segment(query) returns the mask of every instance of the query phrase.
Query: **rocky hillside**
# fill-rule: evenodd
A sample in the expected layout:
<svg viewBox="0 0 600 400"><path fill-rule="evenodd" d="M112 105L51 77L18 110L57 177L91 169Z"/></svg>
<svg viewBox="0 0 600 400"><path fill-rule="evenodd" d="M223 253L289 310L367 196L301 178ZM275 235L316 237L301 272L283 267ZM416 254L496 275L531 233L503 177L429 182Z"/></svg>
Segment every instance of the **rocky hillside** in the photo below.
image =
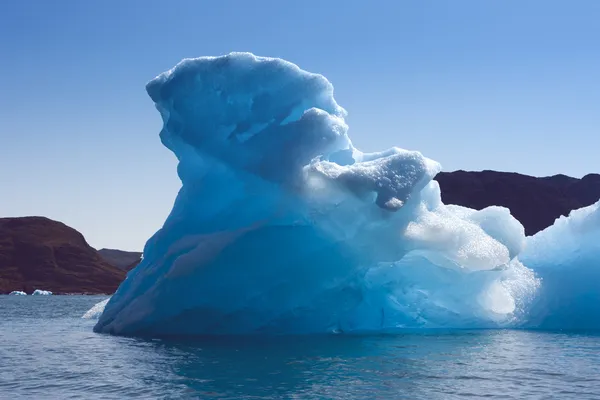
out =
<svg viewBox="0 0 600 400"><path fill-rule="evenodd" d="M30 294L36 289L50 290L56 294L67 293L113 293L124 278L125 272L104 260L95 249L88 245L82 234L62 223L42 217L24 217L20 218L0 218L0 293L8 293L14 290L23 291Z"/></svg>
<svg viewBox="0 0 600 400"><path fill-rule="evenodd" d="M139 264L141 260L142 252L132 252L114 249L99 249L98 252L104 260L117 267L125 271L129 271Z"/></svg>
<svg viewBox="0 0 600 400"><path fill-rule="evenodd" d="M556 218L568 215L571 210L591 205L600 199L600 174L590 174L580 179L561 175L540 178L513 173L490 171L474 172L456 171L448 173L440 173L435 178L440 184L442 199L445 204L454 204L476 209L481 209L492 205L503 206L511 210L511 214L523 224L527 235L532 235L553 224Z"/></svg>

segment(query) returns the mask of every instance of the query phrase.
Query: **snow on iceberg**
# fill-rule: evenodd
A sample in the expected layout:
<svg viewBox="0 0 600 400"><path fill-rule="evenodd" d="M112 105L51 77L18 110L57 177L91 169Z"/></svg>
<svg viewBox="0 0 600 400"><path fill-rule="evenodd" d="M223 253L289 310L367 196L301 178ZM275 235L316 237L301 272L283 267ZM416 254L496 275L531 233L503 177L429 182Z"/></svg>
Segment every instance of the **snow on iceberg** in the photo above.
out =
<svg viewBox="0 0 600 400"><path fill-rule="evenodd" d="M442 167L418 152L394 148L376 153L362 153L352 145L345 120L346 111L334 101L332 85L321 75L309 73L288 62L244 53L233 53L225 56L187 59L148 83L147 90L163 119L162 143L177 155L182 186L167 221L145 246L143 260L128 276L108 302L94 331L125 335L272 334L381 331L407 328L519 326L541 283L533 272L516 259L526 245L523 227L504 208L492 207L479 211L442 204L438 183L432 180Z"/></svg>
<svg viewBox="0 0 600 400"><path fill-rule="evenodd" d="M528 311L528 319L524 325L532 328L555 329L600 329L600 201L591 206L572 211L568 217L561 217L551 226L528 239L527 247L520 257L527 266L535 271L543 283L540 292Z"/></svg>
<svg viewBox="0 0 600 400"><path fill-rule="evenodd" d="M10 295L15 295L19 296L26 295L26 293L22 291L13 291L8 294Z"/></svg>
<svg viewBox="0 0 600 400"><path fill-rule="evenodd" d="M33 295L51 295L54 294L50 291L36 289L32 294Z"/></svg>

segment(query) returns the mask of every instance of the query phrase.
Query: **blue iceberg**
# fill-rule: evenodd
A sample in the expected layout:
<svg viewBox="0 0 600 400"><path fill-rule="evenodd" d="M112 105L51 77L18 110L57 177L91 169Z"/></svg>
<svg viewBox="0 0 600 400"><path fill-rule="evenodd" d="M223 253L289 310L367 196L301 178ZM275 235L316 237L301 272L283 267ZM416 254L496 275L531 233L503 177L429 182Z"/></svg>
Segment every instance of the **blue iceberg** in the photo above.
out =
<svg viewBox="0 0 600 400"><path fill-rule="evenodd" d="M225 56L187 59L148 83L147 90L163 119L160 141L177 156L181 187L172 211L161 229L145 244L143 261L133 270L106 304L94 331L123 335L155 336L180 335L280 334L383 332L409 328L436 328L511 327L532 323L530 314L544 284L534 270L524 266L517 258L527 244L522 225L503 207L490 207L480 211L442 204L438 184L432 179L442 169L438 163L415 151L393 148L378 153L363 153L352 145L345 120L346 111L335 102L332 85L322 76L304 71L295 65L279 59L257 57L248 53L233 53ZM529 252L532 265L537 256Z"/></svg>
<svg viewBox="0 0 600 400"><path fill-rule="evenodd" d="M530 306L528 312L528 320L524 322L527 327L549 329L600 329L600 201L591 206L572 211L568 217L561 217L551 226L528 239L527 249L519 256L527 266L535 271L543 283L537 296Z"/></svg>

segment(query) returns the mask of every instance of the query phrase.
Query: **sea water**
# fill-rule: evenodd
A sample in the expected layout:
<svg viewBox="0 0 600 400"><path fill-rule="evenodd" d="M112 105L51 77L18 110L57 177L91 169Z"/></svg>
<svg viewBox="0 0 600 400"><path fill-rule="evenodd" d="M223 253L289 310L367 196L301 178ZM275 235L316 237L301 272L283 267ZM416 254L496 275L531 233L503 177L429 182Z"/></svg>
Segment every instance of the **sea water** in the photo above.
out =
<svg viewBox="0 0 600 400"><path fill-rule="evenodd" d="M83 314L104 297L96 296L0 296L0 399L122 399L126 398L203 399L447 399L473 398L532 399L550 398L565 399L600 398L600 332L557 332L510 330L430 331L360 337L343 335L272 338L201 338L181 340L148 340L93 333L94 320L80 318Z"/></svg>

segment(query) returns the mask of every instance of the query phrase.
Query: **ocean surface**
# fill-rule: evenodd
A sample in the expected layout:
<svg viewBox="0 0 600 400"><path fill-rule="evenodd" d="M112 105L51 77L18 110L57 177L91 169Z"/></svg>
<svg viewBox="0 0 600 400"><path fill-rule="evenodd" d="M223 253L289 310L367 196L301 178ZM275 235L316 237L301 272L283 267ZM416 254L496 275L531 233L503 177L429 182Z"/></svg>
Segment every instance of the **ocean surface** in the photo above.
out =
<svg viewBox="0 0 600 400"><path fill-rule="evenodd" d="M116 399L132 398L155 399L458 399L467 398L518 399L600 399L600 333L579 333L496 330L426 332L384 336L350 337L344 336L253 339L146 340L116 337L93 333L92 328L96 321L80 318L88 309L107 297L95 296L0 296L0 399Z"/></svg>

